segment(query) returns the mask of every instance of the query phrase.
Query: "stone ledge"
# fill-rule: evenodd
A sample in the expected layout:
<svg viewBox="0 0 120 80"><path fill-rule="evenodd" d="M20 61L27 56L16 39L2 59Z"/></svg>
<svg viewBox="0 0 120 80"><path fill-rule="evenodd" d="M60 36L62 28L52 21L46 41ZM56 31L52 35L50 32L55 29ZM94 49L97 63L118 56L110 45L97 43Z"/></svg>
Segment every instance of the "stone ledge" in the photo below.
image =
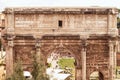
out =
<svg viewBox="0 0 120 80"><path fill-rule="evenodd" d="M18 14L21 13L19 14L31 13L32 14L33 13L38 14L36 13L49 14L59 13L62 14L109 14L107 13L112 14L117 14L118 12L119 11L115 8L109 8L95 7L82 7L84 8L80 7L81 8L77 7L79 8L73 8L75 7L72 8L68 7L70 8L65 8L61 7L57 8L49 8L45 7L47 8L41 8L43 7L39 8L41 7L35 8L36 7L30 8L26 8L22 7L16 8L18 7L14 8L6 8L4 12L3 10L3 13L14 13Z"/></svg>

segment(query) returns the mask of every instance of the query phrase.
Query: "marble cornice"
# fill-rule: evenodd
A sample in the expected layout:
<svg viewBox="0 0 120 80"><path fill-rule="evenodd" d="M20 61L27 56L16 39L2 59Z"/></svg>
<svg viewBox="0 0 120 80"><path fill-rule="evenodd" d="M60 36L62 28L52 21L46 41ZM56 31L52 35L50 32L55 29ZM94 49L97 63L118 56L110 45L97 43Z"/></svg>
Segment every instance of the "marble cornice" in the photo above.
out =
<svg viewBox="0 0 120 80"><path fill-rule="evenodd" d="M17 8L6 8L5 11L2 12L8 14L14 13L17 14L38 14L36 13L41 14L109 14L107 13L112 14L117 14L118 12L119 11L115 8L110 8L96 7L82 8L77 7L79 8L41 8L43 7L39 8L26 8L18 7L20 8L15 7Z"/></svg>

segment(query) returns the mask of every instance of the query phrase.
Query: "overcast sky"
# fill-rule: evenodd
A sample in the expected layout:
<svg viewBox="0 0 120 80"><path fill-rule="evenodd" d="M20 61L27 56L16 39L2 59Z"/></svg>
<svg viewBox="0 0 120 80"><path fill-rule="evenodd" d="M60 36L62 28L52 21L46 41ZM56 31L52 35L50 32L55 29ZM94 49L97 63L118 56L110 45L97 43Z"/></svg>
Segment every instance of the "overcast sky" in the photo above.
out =
<svg viewBox="0 0 120 80"><path fill-rule="evenodd" d="M88 6L86 7L91 6L95 6L110 7L115 7L120 8L120 0L0 0L0 12L2 9L3 11L5 7L37 7L35 6L40 7L50 7L48 6L57 7L59 6L60 7L67 7L65 6L70 7L75 7Z"/></svg>

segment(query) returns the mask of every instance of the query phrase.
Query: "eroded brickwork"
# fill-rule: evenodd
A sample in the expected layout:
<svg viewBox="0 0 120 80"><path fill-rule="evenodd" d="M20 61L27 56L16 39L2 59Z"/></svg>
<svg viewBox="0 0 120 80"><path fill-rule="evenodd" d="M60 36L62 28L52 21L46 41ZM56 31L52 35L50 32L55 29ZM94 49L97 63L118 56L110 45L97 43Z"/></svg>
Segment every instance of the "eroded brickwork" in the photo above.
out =
<svg viewBox="0 0 120 80"><path fill-rule="evenodd" d="M23 64L28 65L26 64L31 64L32 62L32 57L33 55L31 54L36 54L34 52L35 50L34 46L28 45L21 45L17 46L14 46L14 55L13 59L14 57L14 62L18 60L19 59L21 59Z"/></svg>
<svg viewBox="0 0 120 80"><path fill-rule="evenodd" d="M87 47L87 60L86 58L87 62L86 64L87 66L87 73L88 71L87 76L88 80L89 80L90 74L95 71L100 71L104 76L104 78L105 80L109 78L109 56L108 52L109 54L109 49L108 40L90 40Z"/></svg>

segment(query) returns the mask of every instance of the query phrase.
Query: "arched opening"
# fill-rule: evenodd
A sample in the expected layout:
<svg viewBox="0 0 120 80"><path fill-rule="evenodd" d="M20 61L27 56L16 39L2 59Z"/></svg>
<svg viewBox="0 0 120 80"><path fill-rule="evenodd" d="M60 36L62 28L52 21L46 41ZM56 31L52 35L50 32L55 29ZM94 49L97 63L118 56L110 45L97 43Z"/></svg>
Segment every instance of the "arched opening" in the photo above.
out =
<svg viewBox="0 0 120 80"><path fill-rule="evenodd" d="M48 55L47 60L48 67L46 71L47 73L50 77L48 77L52 80L75 80L75 65L76 63L74 55L68 51L63 49L58 49L56 50L55 50L51 53Z"/></svg>
<svg viewBox="0 0 120 80"><path fill-rule="evenodd" d="M90 76L90 80L104 80L104 77L102 73L98 71L95 71L91 73Z"/></svg>

